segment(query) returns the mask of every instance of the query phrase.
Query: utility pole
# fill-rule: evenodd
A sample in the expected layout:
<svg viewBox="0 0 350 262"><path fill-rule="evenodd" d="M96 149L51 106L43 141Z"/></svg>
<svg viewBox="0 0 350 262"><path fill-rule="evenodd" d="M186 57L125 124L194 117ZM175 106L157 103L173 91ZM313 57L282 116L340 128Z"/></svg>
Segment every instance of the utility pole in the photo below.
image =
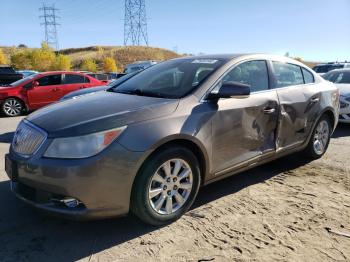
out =
<svg viewBox="0 0 350 262"><path fill-rule="evenodd" d="M58 39L57 32L57 27L59 24L58 25L57 20L61 17L57 17L56 12L60 10L56 8L55 7L54 3L52 6L48 6L43 3L42 7L38 9L40 10L38 11L42 12L42 15L38 17L44 21L40 24L45 26L45 41L47 45L57 50L59 49Z"/></svg>
<svg viewBox="0 0 350 262"><path fill-rule="evenodd" d="M125 0L125 7L124 30L124 45L134 45L140 46L138 45L144 44L148 47L147 21L146 10L145 0Z"/></svg>

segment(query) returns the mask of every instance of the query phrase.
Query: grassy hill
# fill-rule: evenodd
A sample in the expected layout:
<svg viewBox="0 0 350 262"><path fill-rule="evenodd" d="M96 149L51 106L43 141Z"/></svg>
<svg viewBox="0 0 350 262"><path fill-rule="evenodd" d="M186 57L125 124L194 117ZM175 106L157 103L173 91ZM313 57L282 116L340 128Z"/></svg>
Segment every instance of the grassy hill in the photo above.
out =
<svg viewBox="0 0 350 262"><path fill-rule="evenodd" d="M88 46L90 47L75 48L63 49L58 52L70 56L74 70L78 70L81 63L84 59L91 58L95 60L98 66L98 69L102 70L102 62L105 57L113 57L117 62L118 70L121 71L124 69L125 65L136 61L145 60L152 60L161 61L170 59L182 56L170 50L161 48L141 46ZM9 58L11 53L19 49L19 47L0 47ZM312 67L319 62L304 61L300 61L311 67ZM33 49L32 47L27 49Z"/></svg>
<svg viewBox="0 0 350 262"><path fill-rule="evenodd" d="M80 64L84 59L91 58L95 60L97 64L99 69L102 69L102 62L105 57L112 57L116 60L119 71L123 70L125 65L136 61L145 60L152 60L161 61L179 57L180 55L172 51L165 49L152 47L138 46L89 46L91 47L75 48L63 49L59 51L59 53L67 55L71 58L73 69L79 69ZM11 53L19 49L18 47L0 47L9 58Z"/></svg>

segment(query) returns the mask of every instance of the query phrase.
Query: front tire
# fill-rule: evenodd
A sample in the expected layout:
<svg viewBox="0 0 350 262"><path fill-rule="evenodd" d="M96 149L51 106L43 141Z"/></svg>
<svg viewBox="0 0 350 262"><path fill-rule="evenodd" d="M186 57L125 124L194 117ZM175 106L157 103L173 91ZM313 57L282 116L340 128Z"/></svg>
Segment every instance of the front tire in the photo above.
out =
<svg viewBox="0 0 350 262"><path fill-rule="evenodd" d="M2 111L6 116L11 117L20 116L22 113L24 108L23 107L23 103L19 100L15 98L7 98L2 105Z"/></svg>
<svg viewBox="0 0 350 262"><path fill-rule="evenodd" d="M154 155L144 164L136 178L133 188L131 198L131 211L140 219L144 222L151 225L158 226L170 223L178 219L190 208L194 201L199 189L201 181L200 170L198 161L194 154L189 150L183 147L177 146L172 146L159 151Z"/></svg>
<svg viewBox="0 0 350 262"><path fill-rule="evenodd" d="M318 121L312 133L312 135L308 144L304 151L304 154L308 157L312 159L317 159L323 156L325 153L328 147L330 141L332 126L331 127L331 122L328 116L324 115L318 120Z"/></svg>

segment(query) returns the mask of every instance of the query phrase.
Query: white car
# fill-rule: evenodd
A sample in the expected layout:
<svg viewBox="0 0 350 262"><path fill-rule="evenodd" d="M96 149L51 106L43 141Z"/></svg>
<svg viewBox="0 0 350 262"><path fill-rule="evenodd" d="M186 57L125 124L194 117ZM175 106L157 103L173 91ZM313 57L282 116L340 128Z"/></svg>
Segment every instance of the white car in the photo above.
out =
<svg viewBox="0 0 350 262"><path fill-rule="evenodd" d="M341 122L350 123L350 68L345 68L347 69L341 69L333 70L327 73L323 76L323 78L329 81L334 83L340 91L340 109L339 122Z"/></svg>

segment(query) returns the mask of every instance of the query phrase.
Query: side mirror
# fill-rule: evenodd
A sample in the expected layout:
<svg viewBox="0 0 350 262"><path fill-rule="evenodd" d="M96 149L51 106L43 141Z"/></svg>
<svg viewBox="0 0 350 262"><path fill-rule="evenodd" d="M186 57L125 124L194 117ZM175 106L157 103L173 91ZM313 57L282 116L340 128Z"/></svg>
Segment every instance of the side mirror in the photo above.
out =
<svg viewBox="0 0 350 262"><path fill-rule="evenodd" d="M218 99L222 98L241 97L245 97L250 95L250 85L245 84L237 82L229 81L231 82L227 82L223 83L221 87L217 93L213 93L213 92L209 94L208 99Z"/></svg>
<svg viewBox="0 0 350 262"><path fill-rule="evenodd" d="M37 81L33 81L32 87L34 88L35 87L39 86L39 82Z"/></svg>

